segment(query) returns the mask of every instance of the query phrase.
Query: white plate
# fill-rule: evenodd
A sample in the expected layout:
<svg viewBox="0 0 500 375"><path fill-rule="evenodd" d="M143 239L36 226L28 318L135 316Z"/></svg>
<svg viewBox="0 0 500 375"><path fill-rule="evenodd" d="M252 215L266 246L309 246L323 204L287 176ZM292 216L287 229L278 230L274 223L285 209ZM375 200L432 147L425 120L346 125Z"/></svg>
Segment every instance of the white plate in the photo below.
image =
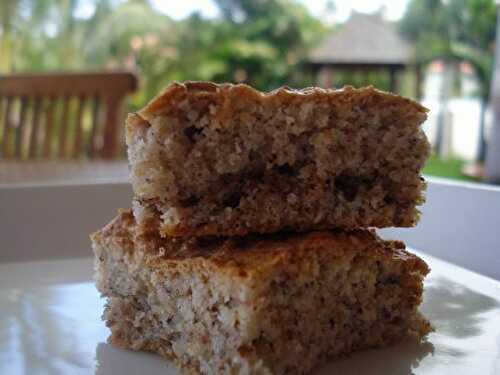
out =
<svg viewBox="0 0 500 375"><path fill-rule="evenodd" d="M0 264L0 374L121 374L178 374L172 365L152 354L130 352L112 347L105 342L109 332L100 319L103 303L91 281L92 259L66 260ZM319 370L318 374L430 374L500 374L500 283L429 256L424 256L433 270L426 282L423 311L437 330L429 336L428 341L421 344L405 343L386 349L365 351L337 361Z"/></svg>

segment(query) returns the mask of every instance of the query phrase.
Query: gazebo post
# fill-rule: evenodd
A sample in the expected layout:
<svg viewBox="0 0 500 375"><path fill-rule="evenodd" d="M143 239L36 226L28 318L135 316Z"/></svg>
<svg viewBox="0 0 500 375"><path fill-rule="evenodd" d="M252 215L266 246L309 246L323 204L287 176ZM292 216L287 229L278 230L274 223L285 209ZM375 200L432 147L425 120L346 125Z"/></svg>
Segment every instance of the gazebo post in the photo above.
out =
<svg viewBox="0 0 500 375"><path fill-rule="evenodd" d="M393 67L390 67L389 70L390 78L390 82L389 86L390 88L390 92L397 93L398 85L397 81L397 77L396 72L397 74L397 69Z"/></svg>
<svg viewBox="0 0 500 375"><path fill-rule="evenodd" d="M415 68L415 80L416 78L415 87L415 95L417 100L421 100L422 98L422 67L420 63L416 63Z"/></svg>
<svg viewBox="0 0 500 375"><path fill-rule="evenodd" d="M319 70L317 76L317 82L318 86L326 88L330 88L334 86L334 76L333 67L329 65L325 64Z"/></svg>

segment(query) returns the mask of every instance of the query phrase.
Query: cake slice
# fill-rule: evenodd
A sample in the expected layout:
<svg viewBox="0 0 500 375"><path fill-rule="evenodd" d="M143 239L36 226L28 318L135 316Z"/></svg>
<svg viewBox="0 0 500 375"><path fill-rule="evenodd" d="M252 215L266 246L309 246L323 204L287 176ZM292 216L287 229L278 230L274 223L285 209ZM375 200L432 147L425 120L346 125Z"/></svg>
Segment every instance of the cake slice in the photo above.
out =
<svg viewBox="0 0 500 375"><path fill-rule="evenodd" d="M409 227L416 224L419 214L417 206L422 203L424 183L420 173L429 152L429 144L420 126L427 116L427 110L416 102L371 88L332 90L310 88L297 91L283 88L265 94L245 85L217 84L205 82L173 83L142 110L128 116L126 133L131 180L135 195L134 214L143 227L157 226L165 236L225 235L229 236L280 231L306 231L338 227L350 229L361 227Z"/></svg>
<svg viewBox="0 0 500 375"><path fill-rule="evenodd" d="M368 230L314 232L306 234L285 234L226 239L213 237L184 240L172 238L161 238L153 233L139 234L133 215L128 211L123 211L106 227L92 236L96 260L96 281L98 289L107 300L104 318L111 331L110 342L122 348L155 352L175 362L183 371L206 374L306 374L329 358L366 348L382 347L410 336L418 340L430 331L430 325L419 315L418 308L422 298L422 280L429 270L424 261L406 251L402 242L384 241Z"/></svg>

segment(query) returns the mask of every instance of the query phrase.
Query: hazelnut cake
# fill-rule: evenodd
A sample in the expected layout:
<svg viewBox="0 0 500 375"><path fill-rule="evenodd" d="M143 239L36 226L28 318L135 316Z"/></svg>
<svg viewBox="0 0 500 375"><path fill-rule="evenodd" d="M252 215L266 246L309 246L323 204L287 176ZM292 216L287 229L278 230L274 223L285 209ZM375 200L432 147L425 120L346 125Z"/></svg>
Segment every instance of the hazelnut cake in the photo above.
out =
<svg viewBox="0 0 500 375"><path fill-rule="evenodd" d="M362 227L409 227L415 225L419 216L418 205L422 203L425 184L420 174L429 152L429 145L421 127L427 116L427 109L414 101L370 87L355 89L349 86L339 90L315 88L295 90L284 87L265 94L246 85L218 84L207 82L172 83L142 110L128 116L126 134L131 180L135 196L133 207L138 224L146 228L154 226L165 236L201 236L210 235L241 236L251 233L269 233L279 231L306 231L337 228L352 229Z"/></svg>
<svg viewBox="0 0 500 375"><path fill-rule="evenodd" d="M367 348L386 346L409 336L419 340L432 329L429 324L419 313L418 307L422 299L423 279L428 272L426 262L406 251L403 242L382 240L373 231L360 229L350 231L336 230L258 235L231 238L217 237L182 238L162 237L155 231L146 232L139 230L131 211L122 211L112 222L91 237L96 258L96 285L108 302L103 317L111 331L110 342L123 348L155 352L173 361L186 373L217 374L305 374L331 358Z"/></svg>

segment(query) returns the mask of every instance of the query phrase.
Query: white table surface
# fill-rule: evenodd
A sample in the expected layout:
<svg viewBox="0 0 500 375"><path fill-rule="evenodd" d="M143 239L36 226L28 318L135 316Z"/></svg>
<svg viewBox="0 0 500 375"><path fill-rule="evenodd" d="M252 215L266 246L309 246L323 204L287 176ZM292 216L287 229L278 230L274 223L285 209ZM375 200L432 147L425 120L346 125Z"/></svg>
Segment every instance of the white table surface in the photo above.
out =
<svg viewBox="0 0 500 375"><path fill-rule="evenodd" d="M152 354L136 353L118 349L105 342L109 332L100 318L104 302L99 296L92 282L92 258L14 263L0 263L0 374L121 374L177 374L176 370L167 362ZM428 337L428 342L419 344L408 342L385 349L365 351L337 361L319 370L316 374L427 374L500 374L500 282L472 272L429 256L423 256L430 264L432 271L426 281L423 310L437 330Z"/></svg>

